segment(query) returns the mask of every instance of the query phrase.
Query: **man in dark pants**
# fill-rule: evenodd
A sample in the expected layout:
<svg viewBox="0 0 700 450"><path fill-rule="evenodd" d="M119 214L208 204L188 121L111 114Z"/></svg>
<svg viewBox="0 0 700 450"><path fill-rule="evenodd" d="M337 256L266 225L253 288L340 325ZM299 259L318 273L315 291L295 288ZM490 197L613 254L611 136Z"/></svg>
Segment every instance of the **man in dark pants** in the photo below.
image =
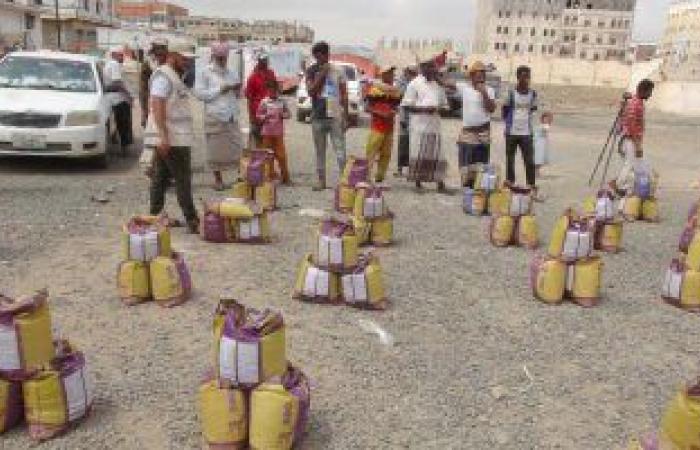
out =
<svg viewBox="0 0 700 450"><path fill-rule="evenodd" d="M197 233L199 229L199 221L192 194L191 148L192 144L193 126L188 90L181 78L185 69L185 59L182 54L183 50L171 47L167 55L166 63L155 70L150 80L150 112L144 136L145 145L155 148L154 165L150 191L150 212L154 215L160 214L164 209L166 188L170 177L174 178L178 202L183 212L190 233Z"/></svg>
<svg viewBox="0 0 700 450"><path fill-rule="evenodd" d="M527 186L532 189L537 200L536 173L534 162L533 131L533 114L538 108L537 92L530 88L531 70L528 66L521 66L516 70L517 82L516 88L508 93L508 97L503 108L503 116L505 123L506 153L506 163L507 167L506 174L507 182L511 185L515 184L515 156L519 147L522 153L526 174Z"/></svg>
<svg viewBox="0 0 700 450"><path fill-rule="evenodd" d="M397 172L394 174L396 178L404 176L403 172L404 168L408 168L410 156L409 152L410 146L410 139L409 122L410 118L408 113L404 108L400 108L398 147L397 150ZM404 94L408 85L417 75L417 68L411 66L405 68L401 79L399 83L401 89L402 95Z"/></svg>

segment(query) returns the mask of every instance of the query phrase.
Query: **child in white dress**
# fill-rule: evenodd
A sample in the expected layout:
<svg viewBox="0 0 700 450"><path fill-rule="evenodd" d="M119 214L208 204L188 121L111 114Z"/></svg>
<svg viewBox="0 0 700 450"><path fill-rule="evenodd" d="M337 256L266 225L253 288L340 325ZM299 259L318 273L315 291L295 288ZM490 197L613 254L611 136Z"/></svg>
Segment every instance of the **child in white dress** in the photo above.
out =
<svg viewBox="0 0 700 450"><path fill-rule="evenodd" d="M550 160L549 153L550 142L549 141L549 134L551 126L553 122L553 114L550 112L545 112L541 115L540 122L540 126L535 130L534 143L535 150L534 161L536 169L536 174L537 178L541 178L541 170L542 166L548 165Z"/></svg>

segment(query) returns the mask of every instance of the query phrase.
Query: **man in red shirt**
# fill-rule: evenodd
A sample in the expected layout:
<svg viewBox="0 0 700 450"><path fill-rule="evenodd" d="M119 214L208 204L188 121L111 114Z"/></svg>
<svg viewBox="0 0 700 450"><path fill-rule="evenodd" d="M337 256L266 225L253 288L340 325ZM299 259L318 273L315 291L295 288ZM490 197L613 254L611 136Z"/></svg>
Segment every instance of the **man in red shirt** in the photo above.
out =
<svg viewBox="0 0 700 450"><path fill-rule="evenodd" d="M260 53L255 67L248 79L246 84L245 95L247 99L250 125L250 129L251 143L258 147L262 144L261 128L262 124L257 117L257 111L262 100L270 95L267 85L271 81L276 80L276 75L269 67L269 56L265 53Z"/></svg>
<svg viewBox="0 0 700 450"><path fill-rule="evenodd" d="M366 97L368 104L368 111L371 115L371 129L366 148L366 156L372 169L377 160L377 169L375 173L375 182L383 182L391 159L393 137L395 118L401 98L400 89L394 87L395 67L391 66L381 69L381 83L373 83Z"/></svg>

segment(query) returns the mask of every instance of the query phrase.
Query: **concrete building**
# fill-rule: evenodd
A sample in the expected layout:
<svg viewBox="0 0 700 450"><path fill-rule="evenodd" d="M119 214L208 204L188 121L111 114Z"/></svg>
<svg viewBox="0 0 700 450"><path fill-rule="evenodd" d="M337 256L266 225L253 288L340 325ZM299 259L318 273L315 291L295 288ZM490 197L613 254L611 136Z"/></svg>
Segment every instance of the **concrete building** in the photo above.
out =
<svg viewBox="0 0 700 450"><path fill-rule="evenodd" d="M688 81L700 81L700 0L683 0L673 2L669 8L665 32L661 46L661 51L664 58L664 74L669 80Z"/></svg>
<svg viewBox="0 0 700 450"><path fill-rule="evenodd" d="M599 60L626 61L631 38L636 0L479 0L477 17L475 27L474 52L498 58L518 56L574 58L591 61Z"/></svg>
<svg viewBox="0 0 700 450"><path fill-rule="evenodd" d="M113 14L114 0L43 0L42 15L42 26L44 47L79 53L86 53L97 50L97 27L113 27L117 22ZM56 1L58 5L58 12L56 8Z"/></svg>
<svg viewBox="0 0 700 450"><path fill-rule="evenodd" d="M122 28L131 29L142 29L164 31L168 31L174 29L177 24L177 18L189 16L189 10L171 3L149 0L151 1L118 1L115 5L115 14L121 24Z"/></svg>
<svg viewBox="0 0 700 450"><path fill-rule="evenodd" d="M42 47L41 9L36 5L36 0L0 0L0 49L9 48L16 46L26 49L37 49Z"/></svg>
<svg viewBox="0 0 700 450"><path fill-rule="evenodd" d="M205 45L212 41L219 40L242 42L255 41L269 43L312 43L314 38L314 31L310 27L294 22L263 20L248 22L238 19L195 16L179 17L176 22L176 29L195 38L200 45Z"/></svg>

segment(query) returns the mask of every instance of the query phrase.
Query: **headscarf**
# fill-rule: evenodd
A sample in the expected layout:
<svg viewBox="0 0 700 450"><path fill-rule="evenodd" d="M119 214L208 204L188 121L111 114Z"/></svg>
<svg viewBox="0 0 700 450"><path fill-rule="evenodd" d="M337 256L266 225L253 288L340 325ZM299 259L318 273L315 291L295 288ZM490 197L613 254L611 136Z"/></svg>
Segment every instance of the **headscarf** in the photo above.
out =
<svg viewBox="0 0 700 450"><path fill-rule="evenodd" d="M211 51L212 57L226 57L229 55L230 47L227 43L223 42L215 42L211 44Z"/></svg>

